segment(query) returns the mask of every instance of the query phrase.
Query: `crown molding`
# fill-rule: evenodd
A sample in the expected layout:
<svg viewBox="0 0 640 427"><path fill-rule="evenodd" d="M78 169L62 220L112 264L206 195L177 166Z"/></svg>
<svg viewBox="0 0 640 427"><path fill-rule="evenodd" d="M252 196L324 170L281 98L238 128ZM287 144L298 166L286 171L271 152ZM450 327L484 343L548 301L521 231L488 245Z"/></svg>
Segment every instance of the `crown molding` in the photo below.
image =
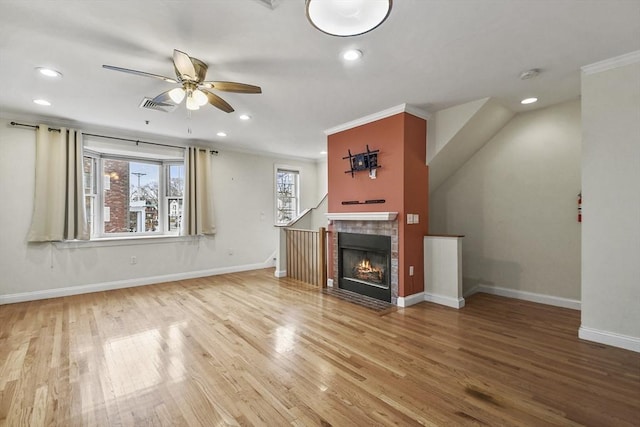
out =
<svg viewBox="0 0 640 427"><path fill-rule="evenodd" d="M405 112L423 119L427 121L430 117L429 113L416 107L409 105L405 103L363 117L328 129L324 131L325 135L330 135L366 124L398 114Z"/></svg>
<svg viewBox="0 0 640 427"><path fill-rule="evenodd" d="M632 64L640 62L640 50L632 52L626 54L611 58L598 62L581 67L583 74L588 75L598 73L609 70Z"/></svg>

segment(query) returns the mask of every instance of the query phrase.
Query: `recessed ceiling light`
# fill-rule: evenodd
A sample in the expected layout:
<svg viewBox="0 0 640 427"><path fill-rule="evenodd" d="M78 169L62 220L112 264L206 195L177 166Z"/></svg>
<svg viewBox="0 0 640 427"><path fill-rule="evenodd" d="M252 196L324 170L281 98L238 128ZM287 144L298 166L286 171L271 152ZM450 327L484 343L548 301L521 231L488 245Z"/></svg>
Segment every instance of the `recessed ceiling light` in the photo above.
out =
<svg viewBox="0 0 640 427"><path fill-rule="evenodd" d="M353 61L361 58L363 55L362 51L361 51L357 49L352 49L345 51L342 55L343 59L349 61Z"/></svg>
<svg viewBox="0 0 640 427"><path fill-rule="evenodd" d="M532 97L530 98L522 99L521 104L530 104L534 103L538 101L538 98Z"/></svg>
<svg viewBox="0 0 640 427"><path fill-rule="evenodd" d="M239 116L239 119L243 120L247 121L245 120L250 120L251 118L252 117L246 114L243 114Z"/></svg>
<svg viewBox="0 0 640 427"><path fill-rule="evenodd" d="M225 137L228 135L224 132L219 132L218 131L217 136L223 137Z"/></svg>
<svg viewBox="0 0 640 427"><path fill-rule="evenodd" d="M35 99L32 101L36 104L43 106L51 106L51 103L48 101L44 99Z"/></svg>
<svg viewBox="0 0 640 427"><path fill-rule="evenodd" d="M48 77L57 78L61 78L63 74L59 72L59 71L44 67L37 67L38 72L43 75Z"/></svg>
<svg viewBox="0 0 640 427"><path fill-rule="evenodd" d="M327 153L327 151L324 151L324 150L319 153L322 155L328 154Z"/></svg>

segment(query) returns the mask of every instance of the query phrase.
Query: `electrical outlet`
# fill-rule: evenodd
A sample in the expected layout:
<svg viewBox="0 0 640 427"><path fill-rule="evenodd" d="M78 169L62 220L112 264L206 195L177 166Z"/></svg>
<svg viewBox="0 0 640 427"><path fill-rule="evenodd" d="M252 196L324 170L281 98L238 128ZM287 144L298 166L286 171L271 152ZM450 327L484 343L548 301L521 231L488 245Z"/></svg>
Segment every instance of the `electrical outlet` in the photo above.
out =
<svg viewBox="0 0 640 427"><path fill-rule="evenodd" d="M135 256L131 256L130 260L130 264L133 265L137 264L137 257Z"/></svg>
<svg viewBox="0 0 640 427"><path fill-rule="evenodd" d="M409 275L412 276L414 275L414 266L409 266Z"/></svg>
<svg viewBox="0 0 640 427"><path fill-rule="evenodd" d="M229 256L233 256L234 254L234 253L233 249L229 248L231 249L228 249L228 254Z"/></svg>

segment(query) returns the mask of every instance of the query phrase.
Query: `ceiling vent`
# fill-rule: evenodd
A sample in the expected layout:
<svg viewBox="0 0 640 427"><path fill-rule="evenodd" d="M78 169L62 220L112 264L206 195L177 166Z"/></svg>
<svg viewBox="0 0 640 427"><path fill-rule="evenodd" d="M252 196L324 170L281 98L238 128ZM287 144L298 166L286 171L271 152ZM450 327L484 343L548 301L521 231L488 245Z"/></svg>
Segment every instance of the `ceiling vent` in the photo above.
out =
<svg viewBox="0 0 640 427"><path fill-rule="evenodd" d="M174 111L178 106L174 104L162 103L155 102L149 98L144 98L139 106L141 108L159 111L166 112L170 112Z"/></svg>

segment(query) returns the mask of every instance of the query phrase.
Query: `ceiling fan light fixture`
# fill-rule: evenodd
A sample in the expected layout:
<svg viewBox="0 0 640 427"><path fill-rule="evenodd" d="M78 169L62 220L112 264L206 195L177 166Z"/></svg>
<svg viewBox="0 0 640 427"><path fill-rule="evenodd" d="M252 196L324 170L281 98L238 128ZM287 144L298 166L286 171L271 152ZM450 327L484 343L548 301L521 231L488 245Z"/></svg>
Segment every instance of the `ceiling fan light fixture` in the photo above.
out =
<svg viewBox="0 0 640 427"><path fill-rule="evenodd" d="M207 64L178 50L174 49L173 60L173 67L176 74L176 80L161 75L104 64L102 68L120 72L158 79L180 85L178 87L164 91L152 99L146 97L143 103L147 109L145 101L149 101L157 107L161 107L165 112L167 107L173 107L168 103L172 102L178 105L186 98L186 106L188 110L197 110L202 106L209 104L227 113L234 112L233 107L221 97L209 90L214 89L218 91L252 94L262 93L262 89L258 86L235 82L225 81L205 81L208 68Z"/></svg>
<svg viewBox="0 0 640 427"><path fill-rule="evenodd" d="M201 107L200 106L193 97L194 96L188 96L186 100L186 108L189 110L197 110Z"/></svg>
<svg viewBox="0 0 640 427"><path fill-rule="evenodd" d="M185 92L183 88L178 88L173 89L168 92L169 96L174 103L179 104L183 100L185 96Z"/></svg>
<svg viewBox="0 0 640 427"><path fill-rule="evenodd" d="M197 89L193 91L192 96L195 101L199 106L203 106L207 104L208 103L208 99L205 93L198 89Z"/></svg>
<svg viewBox="0 0 640 427"><path fill-rule="evenodd" d="M376 28L384 22L388 17L392 7L392 0L306 0L306 15L310 23L320 31L330 35L343 37L356 36L366 33Z"/></svg>

